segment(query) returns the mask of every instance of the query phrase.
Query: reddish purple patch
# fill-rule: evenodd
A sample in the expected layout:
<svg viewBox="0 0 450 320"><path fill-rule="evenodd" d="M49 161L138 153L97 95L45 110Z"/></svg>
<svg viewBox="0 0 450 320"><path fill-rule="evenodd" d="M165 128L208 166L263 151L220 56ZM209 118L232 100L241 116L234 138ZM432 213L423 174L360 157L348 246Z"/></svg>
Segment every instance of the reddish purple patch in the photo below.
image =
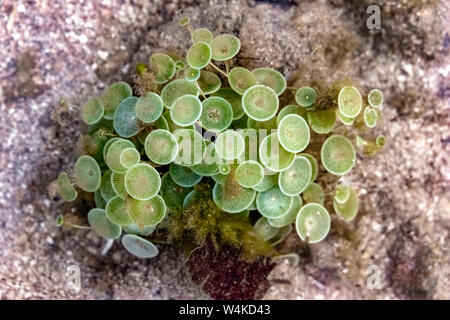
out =
<svg viewBox="0 0 450 320"><path fill-rule="evenodd" d="M213 243L209 236L203 246L193 251L186 262L185 265L191 275L192 281L197 285L201 286L206 293L210 294L212 298L219 300L246 300L255 299L256 294L264 293L267 289L267 276L275 265L267 258L260 258L252 262L247 262L240 259L240 250L228 245L223 245L217 253Z"/></svg>

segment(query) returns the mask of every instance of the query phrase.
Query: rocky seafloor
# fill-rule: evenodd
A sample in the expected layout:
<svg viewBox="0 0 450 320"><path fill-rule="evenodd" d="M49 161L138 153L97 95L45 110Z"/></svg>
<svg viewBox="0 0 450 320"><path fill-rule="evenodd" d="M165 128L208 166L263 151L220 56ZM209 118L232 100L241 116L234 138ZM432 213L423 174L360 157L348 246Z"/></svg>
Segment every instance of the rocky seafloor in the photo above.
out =
<svg viewBox="0 0 450 320"><path fill-rule="evenodd" d="M299 266L282 263L276 266L269 275L269 286L264 299L450 299L450 58L450 8L448 2L434 0L396 1L392 0L268 1L167 1L163 0L145 1L79 1L45 0L41 1L2 1L0 5L0 138L0 299L209 299L208 295L192 283L183 265L185 259L182 253L168 245L160 246L161 253L156 259L138 260L127 253L116 243L105 256L101 254L103 241L88 231L55 228L54 218L66 208L60 199L50 197L47 187L61 171L72 166L77 156L76 144L81 124L75 107L116 80L130 81L136 62L147 60L152 53L163 50L185 50L189 42L188 35L173 22L180 9L187 9L195 26L206 26L217 32L233 32L242 40L242 51L238 63L247 67L270 66L284 73L291 87L306 81L329 83L344 78L350 78L367 88L378 88L384 92L383 121L374 129L387 137L387 145L382 152L370 157L359 153L356 167L348 177L360 193L361 207L359 216L347 225L333 218L331 232L324 242L305 246L294 233L288 237L282 250L300 254ZM379 4L382 13L380 30L369 30L366 26L368 4ZM79 266L81 273L81 291L75 291L67 286L68 266ZM367 282L374 269L381 277L380 287L368 288ZM72 107L57 114L53 111L62 96Z"/></svg>

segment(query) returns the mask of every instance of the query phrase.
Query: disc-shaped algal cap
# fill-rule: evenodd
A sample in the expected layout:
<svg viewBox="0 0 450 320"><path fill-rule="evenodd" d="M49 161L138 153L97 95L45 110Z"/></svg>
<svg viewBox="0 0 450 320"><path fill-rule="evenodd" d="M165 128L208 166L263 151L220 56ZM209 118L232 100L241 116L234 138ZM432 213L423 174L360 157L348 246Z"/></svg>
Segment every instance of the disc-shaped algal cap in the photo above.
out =
<svg viewBox="0 0 450 320"><path fill-rule="evenodd" d="M308 107L312 105L315 102L316 98L316 91L312 88L308 86L307 86L299 88L296 92L295 97L295 99L297 104L303 107Z"/></svg>
<svg viewBox="0 0 450 320"><path fill-rule="evenodd" d="M239 158L245 150L245 143L243 138L241 134L235 131L227 130L218 135L215 142L215 146L216 154L221 158L227 160L233 160Z"/></svg>
<svg viewBox="0 0 450 320"><path fill-rule="evenodd" d="M175 61L175 66L177 70L184 69L186 65L185 61L183 59L179 59Z"/></svg>
<svg viewBox="0 0 450 320"><path fill-rule="evenodd" d="M243 95L245 91L249 88L258 84L258 81L254 73L245 68L241 67L236 67L231 69L228 75L228 81L231 88L239 94Z"/></svg>
<svg viewBox="0 0 450 320"><path fill-rule="evenodd" d="M379 135L378 137L377 135L376 141L376 145L380 147L384 146L385 144L385 140L386 140L384 135Z"/></svg>
<svg viewBox="0 0 450 320"><path fill-rule="evenodd" d="M119 137L113 137L106 141L106 142L103 147L102 156L103 154L103 160L106 161L106 158L108 150L112 143L116 141L122 139Z"/></svg>
<svg viewBox="0 0 450 320"><path fill-rule="evenodd" d="M120 136L125 138L129 138L135 135L139 132L140 128L138 124L139 119L136 115L135 111L135 107L138 99L137 97L128 97L121 102L115 111L113 125L115 130Z"/></svg>
<svg viewBox="0 0 450 320"><path fill-rule="evenodd" d="M364 111L364 121L366 125L370 128L372 128L376 126L378 119L378 113L375 109L370 107L366 107Z"/></svg>
<svg viewBox="0 0 450 320"><path fill-rule="evenodd" d="M273 69L269 68L257 68L252 71L255 75L258 81L258 83L267 86L271 88L275 91L278 96L282 94L286 88L286 80L284 76L279 72Z"/></svg>
<svg viewBox="0 0 450 320"><path fill-rule="evenodd" d="M205 42L209 44L212 42L213 36L210 30L206 28L197 28L199 29L195 29L191 34L191 39L193 43L201 42Z"/></svg>
<svg viewBox="0 0 450 320"><path fill-rule="evenodd" d="M197 174L188 167L183 166L175 164L176 163L171 163L170 165L169 172L171 177L176 184L185 188L192 187L200 182L202 178L202 176Z"/></svg>
<svg viewBox="0 0 450 320"><path fill-rule="evenodd" d="M169 110L177 98L187 94L198 96L198 89L195 83L184 79L178 79L170 82L162 89L161 93L161 97L164 104Z"/></svg>
<svg viewBox="0 0 450 320"><path fill-rule="evenodd" d="M285 194L289 196L293 196L298 195L304 191L310 183L312 172L311 164L307 158L302 156L297 156L294 161L294 162L286 171L280 172L278 180L279 187L281 191Z"/></svg>
<svg viewBox="0 0 450 320"><path fill-rule="evenodd" d="M183 27L188 25L190 22L190 17L184 16L182 17L178 20L178 22L179 26Z"/></svg>
<svg viewBox="0 0 450 320"><path fill-rule="evenodd" d="M350 193L350 187L345 185L341 185L337 186L334 192L334 198L333 198L336 202L340 204L344 204L349 199Z"/></svg>
<svg viewBox="0 0 450 320"><path fill-rule="evenodd" d="M67 173L65 172L61 172L63 173L60 173L57 180L58 190L59 195L66 201L69 202L74 201L77 197L78 194L71 182L69 177Z"/></svg>
<svg viewBox="0 0 450 320"><path fill-rule="evenodd" d="M296 230L299 236L303 240L308 239L310 243L314 243L319 242L325 238L330 230L330 226L331 222L329 213L322 205L315 203L310 203L312 204L307 204L301 208L298 215L296 219Z"/></svg>
<svg viewBox="0 0 450 320"><path fill-rule="evenodd" d="M159 192L161 184L161 180L159 174L156 169L149 165L144 163L139 163L129 169L128 170L125 175L125 187L129 195L134 198L138 200L148 200L152 198Z"/></svg>
<svg viewBox="0 0 450 320"><path fill-rule="evenodd" d="M158 224L164 219L166 212L166 205L162 197L157 195L152 198L148 200L138 200L131 198L127 198L127 207L129 215L135 224L141 228L156 226Z"/></svg>
<svg viewBox="0 0 450 320"><path fill-rule="evenodd" d="M104 106L104 118L109 120L113 119L115 110L122 101L126 98L132 96L132 89L127 83L121 82L117 82L112 84L101 94L100 99Z"/></svg>
<svg viewBox="0 0 450 320"><path fill-rule="evenodd" d="M355 163L356 158L356 154L353 146L349 140L343 136L339 135L332 135L326 140L322 146L321 151L321 160L324 167L327 171L335 175L343 175L349 172L353 167Z"/></svg>
<svg viewBox="0 0 450 320"><path fill-rule="evenodd" d="M278 230L278 228L273 226L269 224L268 219L264 217L260 217L256 222L254 225L254 228L261 237L266 241L270 240L271 239L277 234Z"/></svg>
<svg viewBox="0 0 450 320"><path fill-rule="evenodd" d="M341 89L338 98L338 106L343 115L349 118L355 118L360 112L362 108L362 98L359 92L356 87L352 86L346 86Z"/></svg>
<svg viewBox="0 0 450 320"><path fill-rule="evenodd" d="M272 89L266 86L262 85L255 85L255 86L248 88L243 95L242 100L242 105L245 112L249 117L255 120L260 121L265 121L270 119L275 116L278 110L279 104L278 96L276 94Z"/></svg>
<svg viewBox="0 0 450 320"><path fill-rule="evenodd" d="M311 165L312 171L311 179L310 182L312 182L317 178L318 172L318 164L316 159L311 154L307 153L300 153L299 156L303 156L309 160Z"/></svg>
<svg viewBox="0 0 450 320"><path fill-rule="evenodd" d="M156 82L160 84L165 83L170 80L174 76L176 71L176 67L174 62L172 58L166 54L156 53L151 56L149 60L150 61L149 65L152 72L154 73Z"/></svg>
<svg viewBox="0 0 450 320"><path fill-rule="evenodd" d="M324 204L325 196L324 192L322 188L319 184L315 183L310 183L308 187L303 191L302 196L303 199L305 203L317 203L322 205Z"/></svg>
<svg viewBox="0 0 450 320"><path fill-rule="evenodd" d="M184 78L189 81L194 81L198 80L201 74L201 70L199 69L195 69L191 67L188 67L184 72Z"/></svg>
<svg viewBox="0 0 450 320"><path fill-rule="evenodd" d="M85 191L90 192L94 192L100 187L101 179L101 172L98 164L95 159L88 155L84 155L79 158L75 164L74 170L74 174L76 183L79 187Z"/></svg>
<svg viewBox="0 0 450 320"><path fill-rule="evenodd" d="M214 96L206 99L202 101L202 113L200 117L200 122L203 128L210 131L223 131L229 127L233 119L233 111L231 106L229 102L223 98Z"/></svg>
<svg viewBox="0 0 450 320"><path fill-rule="evenodd" d="M252 188L260 184L264 177L264 170L261 164L253 160L248 160L239 164L235 171L235 175L236 179L241 186L248 188Z"/></svg>
<svg viewBox="0 0 450 320"><path fill-rule="evenodd" d="M176 157L174 161L177 164L185 166L190 166L201 163L206 149L206 143L201 134L196 131L192 129L178 129L173 132L178 144L178 152Z"/></svg>
<svg viewBox="0 0 450 320"><path fill-rule="evenodd" d="M137 257L142 258L152 258L158 255L159 252L156 246L151 242L139 236L131 234L125 234L121 240L122 244L127 251L131 254Z"/></svg>
<svg viewBox="0 0 450 320"><path fill-rule="evenodd" d="M330 109L326 110L307 111L307 118L312 130L319 134L327 134L331 132L335 124L336 119L336 115L335 110Z"/></svg>
<svg viewBox="0 0 450 320"><path fill-rule="evenodd" d="M293 222L294 222L299 211L303 204L303 203L302 199L298 196L294 196L292 205L287 214L279 218L273 219L268 219L268 223L274 227L279 228L284 227L291 224Z"/></svg>
<svg viewBox="0 0 450 320"><path fill-rule="evenodd" d="M130 141L125 139L118 139L113 142L108 148L106 155L105 161L107 165L113 172L122 173L126 172L127 168L122 165L120 158L122 151L128 148L135 148L134 144Z"/></svg>
<svg viewBox="0 0 450 320"><path fill-rule="evenodd" d="M117 225L123 226L131 224L133 222L128 214L128 210L126 201L117 196L109 200L107 204L105 209L107 218L113 223Z"/></svg>
<svg viewBox="0 0 450 320"><path fill-rule="evenodd" d="M233 120L239 119L243 117L245 113L242 107L241 96L231 88L220 88L219 90L212 94L212 96L217 96L223 98L231 105L233 113Z"/></svg>
<svg viewBox="0 0 450 320"><path fill-rule="evenodd" d="M370 91L368 95L368 101L371 106L376 108L380 106L383 102L383 95L381 91L377 89L374 89Z"/></svg>
<svg viewBox="0 0 450 320"><path fill-rule="evenodd" d="M111 170L107 170L103 175L101 179L101 182L99 190L101 195L106 202L117 195L114 190L112 186L111 175L112 177L112 172Z"/></svg>
<svg viewBox="0 0 450 320"><path fill-rule="evenodd" d="M120 161L122 165L123 166L128 169L138 163L139 163L140 159L140 155L139 151L135 148L133 147L129 147L131 148L127 148L122 151L120 157Z"/></svg>
<svg viewBox="0 0 450 320"><path fill-rule="evenodd" d="M162 115L163 109L163 103L161 98L158 94L151 92L144 96L141 96L136 103L135 110L136 115L138 119L145 123L149 123L154 122Z"/></svg>
<svg viewBox="0 0 450 320"><path fill-rule="evenodd" d="M122 228L120 226L113 223L107 219L106 214L106 210L98 208L94 208L89 211L88 216L88 222L92 230L96 233L102 237L106 239L115 239L119 238L122 232Z"/></svg>
<svg viewBox="0 0 450 320"><path fill-rule="evenodd" d="M281 144L286 150L290 152L297 153L302 151L308 146L310 139L310 130L308 125L306 121L300 116L296 114L290 114L283 117L278 126L278 134L279 140Z"/></svg>
<svg viewBox="0 0 450 320"><path fill-rule="evenodd" d="M221 81L220 79L215 73L203 70L200 70L200 75L197 81L198 85L200 88L201 92L205 95L211 94L215 92L219 89L221 85Z"/></svg>
<svg viewBox="0 0 450 320"><path fill-rule="evenodd" d="M201 41L195 43L188 49L186 57L187 62L191 68L197 69L201 69L208 65L211 61L212 51L210 45L205 42Z"/></svg>
<svg viewBox="0 0 450 320"><path fill-rule="evenodd" d="M212 59L219 61L223 61L228 60L234 57L239 51L241 46L240 41L236 36L229 34L222 34L217 36L213 39L211 43L212 53Z"/></svg>
<svg viewBox="0 0 450 320"><path fill-rule="evenodd" d="M125 200L128 195L127 192L125 188L125 173L120 173L112 172L111 177L111 184L113 189L117 196Z"/></svg>
<svg viewBox="0 0 450 320"><path fill-rule="evenodd" d="M216 205L222 210L229 213L237 213L247 209L253 202L255 198L256 192L251 189L243 187L239 184L232 173L227 175L225 180L223 184L216 183L213 189L213 199Z"/></svg>
<svg viewBox="0 0 450 320"><path fill-rule="evenodd" d="M348 193L349 191L348 197L346 201L342 203L338 202L339 199L335 196L333 200L333 207L336 213L337 214L341 217L348 221L349 221L353 220L356 216L358 212L359 206L359 201L358 196L356 192L353 188L349 187L348 188Z"/></svg>
<svg viewBox="0 0 450 320"><path fill-rule="evenodd" d="M169 172L166 172L163 176L161 180L161 188L160 193L164 200L169 210L178 210L182 209L183 203L186 196L193 188L188 188L182 187L175 183L171 177Z"/></svg>
<svg viewBox="0 0 450 320"><path fill-rule="evenodd" d="M277 219L282 217L287 214L291 207L293 203L293 197L286 195L276 186L266 191L259 192L256 198L256 204L257 208L261 215L267 218L272 219Z"/></svg>
<svg viewBox="0 0 450 320"><path fill-rule="evenodd" d="M260 145L259 150L259 156L261 163L271 171L280 172L286 170L293 164L295 157L295 153L287 152L279 142L278 133L273 133L264 138Z"/></svg>
<svg viewBox="0 0 450 320"><path fill-rule="evenodd" d="M202 112L202 104L200 100L194 95L187 94L180 97L175 100L170 111L170 116L173 122L177 125L183 127L189 126L195 123L199 119Z"/></svg>
<svg viewBox="0 0 450 320"><path fill-rule="evenodd" d="M165 165L170 163L174 161L177 155L178 151L178 144L176 139L174 135L167 130L163 129L157 129L148 134L144 144L145 152L149 159L153 162L160 165Z"/></svg>

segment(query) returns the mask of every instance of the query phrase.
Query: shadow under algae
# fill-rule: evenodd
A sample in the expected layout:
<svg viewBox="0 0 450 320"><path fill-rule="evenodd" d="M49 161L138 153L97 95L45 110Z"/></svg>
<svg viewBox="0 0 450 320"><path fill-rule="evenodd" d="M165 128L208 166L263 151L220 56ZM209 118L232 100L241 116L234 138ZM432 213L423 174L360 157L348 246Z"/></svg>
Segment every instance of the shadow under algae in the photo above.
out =
<svg viewBox="0 0 450 320"><path fill-rule="evenodd" d="M383 94L375 89L363 95L355 83L346 80L324 88L317 83L305 83L298 88L287 87L286 78L277 70L261 67L250 71L239 64L240 39L231 34L214 35L206 28L191 29L190 18L182 17L178 24L189 32L193 44L185 55L156 53L151 56L148 63L138 63L134 90L125 82L112 83L99 97L91 98L81 109L81 118L88 126L78 143L79 157L72 171L61 173L55 184L61 197L69 203L88 202L91 210L77 222L67 215L58 215L56 225L87 229L110 241L121 238L122 245L130 253L141 258L152 258L158 255L158 244L169 243L183 249L187 257L186 266L196 284L217 299L254 299L267 285L266 277L276 262L286 258L298 263L297 254L281 252L278 245L294 230L305 244L320 242L327 236L331 226L330 209L345 222L352 221L357 215L359 204L358 194L346 177L357 161L354 143L366 153L376 153L386 144L383 136L368 136L367 131L375 126L381 118ZM319 182L319 159L327 174L340 179L331 194L325 194ZM285 102L291 96L288 105L280 106L280 99ZM331 206L324 200L332 197Z"/></svg>

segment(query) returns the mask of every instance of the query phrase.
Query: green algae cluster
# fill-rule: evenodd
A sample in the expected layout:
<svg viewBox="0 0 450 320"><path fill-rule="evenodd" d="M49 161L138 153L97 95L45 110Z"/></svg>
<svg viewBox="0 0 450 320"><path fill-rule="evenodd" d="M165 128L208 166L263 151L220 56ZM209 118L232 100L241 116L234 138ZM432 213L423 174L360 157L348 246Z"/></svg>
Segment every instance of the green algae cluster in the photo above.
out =
<svg viewBox="0 0 450 320"><path fill-rule="evenodd" d="M190 250L200 245L210 236L218 246L228 244L240 249L245 257L276 256L275 246L295 229L300 239L312 243L325 239L331 227L331 211L340 219L351 222L357 215L359 203L357 190L346 184L337 185L328 205L319 177L328 174L344 178L356 164L355 142L359 147L367 145L367 141L354 134L355 130L364 135L377 124L381 116L383 95L377 88L365 94L355 85L342 85L334 97L323 97L313 84L297 88L288 87L286 79L279 71L264 66L253 70L231 64L241 49L240 39L231 34L215 34L206 28L192 29L190 19L185 17L178 24L189 32L192 44L184 55L174 56L159 52L154 53L147 62L138 64L135 91L125 82L113 83L98 96L90 99L81 108L81 118L89 128L82 138L82 152L72 171L60 173L57 182L60 196L67 202L75 201L81 195L92 194L94 207L87 213L87 221L91 230L107 240L121 239L122 247L139 258L153 258L159 253L155 243L164 239ZM385 145L385 137L379 134L372 144L379 149ZM57 216L57 226L66 225L63 216ZM281 104L280 97L291 97L289 103ZM315 140L322 141L318 154Z"/></svg>

